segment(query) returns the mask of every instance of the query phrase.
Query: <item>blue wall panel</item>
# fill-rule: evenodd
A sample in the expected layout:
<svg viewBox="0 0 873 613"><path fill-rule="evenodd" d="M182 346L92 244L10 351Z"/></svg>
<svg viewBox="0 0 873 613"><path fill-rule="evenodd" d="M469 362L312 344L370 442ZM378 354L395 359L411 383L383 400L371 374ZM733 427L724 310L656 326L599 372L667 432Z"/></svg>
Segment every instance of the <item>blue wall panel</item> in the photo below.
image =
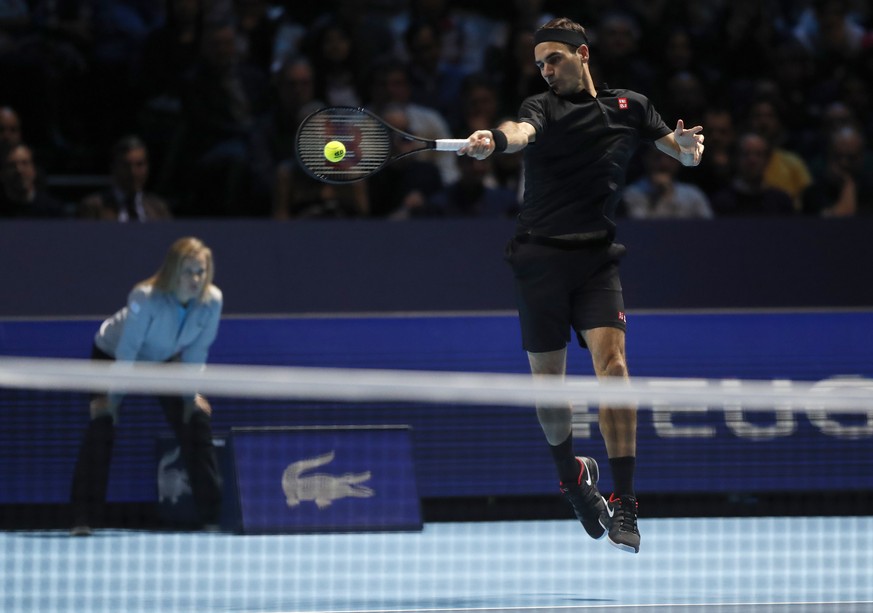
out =
<svg viewBox="0 0 873 613"><path fill-rule="evenodd" d="M773 435L760 430L775 425L775 415L736 416L716 408L703 415L673 414L669 427L656 428L651 410L640 413L638 491L643 492L696 492L873 489L873 443L869 428L873 415L834 417L857 436L827 434L805 416L795 416ZM215 430L225 432L233 426L411 424L420 494L424 497L539 494L556 492L550 459L533 412L522 408L384 404L350 405L214 398ZM873 311L647 313L629 314L628 359L632 374L640 376L817 380L849 376L873 378ZM222 324L210 361L221 363L448 370L491 372L527 372L514 313L473 315L247 318L227 318ZM85 395L2 389L0 393L0 502L61 502L66 500L75 451L85 424L87 401ZM110 488L112 500L154 500L154 435L164 431L159 408L147 398L132 397L124 406ZM0 355L86 358L98 319L66 321L0 320ZM595 456L605 467L606 459L596 425L586 428L584 412L577 430L577 450ZM570 354L570 372L591 375L589 354L575 348ZM696 436L675 437L675 427L695 428Z"/></svg>

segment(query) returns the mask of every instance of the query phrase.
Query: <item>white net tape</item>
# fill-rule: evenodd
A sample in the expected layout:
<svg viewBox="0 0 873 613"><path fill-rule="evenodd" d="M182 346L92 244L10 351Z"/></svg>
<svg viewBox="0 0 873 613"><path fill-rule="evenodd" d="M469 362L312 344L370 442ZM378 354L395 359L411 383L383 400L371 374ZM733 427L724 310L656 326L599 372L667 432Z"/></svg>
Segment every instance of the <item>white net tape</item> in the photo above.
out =
<svg viewBox="0 0 873 613"><path fill-rule="evenodd" d="M873 416L873 380L862 378L840 378L817 382L648 378L632 378L629 382L605 381L579 376L533 378L526 374L471 373L395 370L244 366L214 364L204 369L177 364L136 363L130 364L85 360L16 358L3 356L0 360L0 387L76 391L112 391L117 393L176 394L199 392L207 395L264 398L476 404L519 406L572 404L579 405L645 406L664 405L704 410L708 406L735 407L753 410L863 412Z"/></svg>

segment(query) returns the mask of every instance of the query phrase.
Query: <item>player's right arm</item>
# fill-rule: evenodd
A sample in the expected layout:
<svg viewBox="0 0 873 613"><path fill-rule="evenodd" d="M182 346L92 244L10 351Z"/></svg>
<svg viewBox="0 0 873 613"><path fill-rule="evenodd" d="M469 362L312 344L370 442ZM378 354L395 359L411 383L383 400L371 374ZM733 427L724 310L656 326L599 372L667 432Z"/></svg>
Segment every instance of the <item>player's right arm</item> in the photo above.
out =
<svg viewBox="0 0 873 613"><path fill-rule="evenodd" d="M536 130L532 124L524 122L505 121L497 127L506 137L506 147L504 151L508 153L519 151L535 140L536 136ZM477 159L484 159L494 153L496 141L492 130L478 130L469 136L468 143L458 151L458 155L468 155Z"/></svg>

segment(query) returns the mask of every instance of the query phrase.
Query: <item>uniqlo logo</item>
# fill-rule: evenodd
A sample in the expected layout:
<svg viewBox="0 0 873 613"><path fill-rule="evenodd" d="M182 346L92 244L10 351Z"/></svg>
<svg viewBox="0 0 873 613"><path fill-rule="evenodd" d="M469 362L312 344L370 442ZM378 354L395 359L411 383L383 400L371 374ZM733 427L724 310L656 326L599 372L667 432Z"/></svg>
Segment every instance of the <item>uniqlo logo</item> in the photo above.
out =
<svg viewBox="0 0 873 613"><path fill-rule="evenodd" d="M627 323L626 316L625 312L618 311L618 319L623 322L626 323Z"/></svg>
<svg viewBox="0 0 873 613"><path fill-rule="evenodd" d="M619 108L624 110L628 108L628 99L624 97L620 97L619 96L618 101Z"/></svg>

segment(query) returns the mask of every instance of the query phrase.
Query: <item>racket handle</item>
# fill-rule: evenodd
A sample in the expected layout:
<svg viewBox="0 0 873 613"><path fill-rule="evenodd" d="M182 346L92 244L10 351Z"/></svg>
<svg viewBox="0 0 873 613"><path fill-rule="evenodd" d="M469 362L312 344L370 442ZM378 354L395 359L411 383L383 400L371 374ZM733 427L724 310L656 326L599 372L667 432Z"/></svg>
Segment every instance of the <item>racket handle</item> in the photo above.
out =
<svg viewBox="0 0 873 613"><path fill-rule="evenodd" d="M438 151L447 151L456 152L468 143L469 139L437 139L435 149Z"/></svg>

